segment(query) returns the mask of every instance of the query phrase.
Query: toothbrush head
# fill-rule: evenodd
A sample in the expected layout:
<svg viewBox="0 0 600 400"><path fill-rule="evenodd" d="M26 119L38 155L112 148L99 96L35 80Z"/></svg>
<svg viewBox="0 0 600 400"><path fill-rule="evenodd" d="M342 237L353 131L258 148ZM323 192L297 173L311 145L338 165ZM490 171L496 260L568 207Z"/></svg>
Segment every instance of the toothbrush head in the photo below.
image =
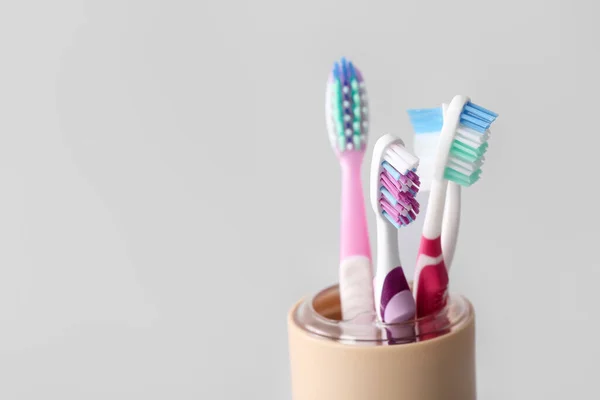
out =
<svg viewBox="0 0 600 400"><path fill-rule="evenodd" d="M370 194L372 207L377 217L387 219L392 225L398 229L413 222L419 212L419 204L415 197L419 190L420 181L416 171L420 160L406 149L402 140L386 133L377 141L373 153L371 172L371 181Z"/></svg>
<svg viewBox="0 0 600 400"><path fill-rule="evenodd" d="M449 151L448 158L444 172L444 178L466 187L470 186L474 183L479 180L481 173L481 168L485 160L484 155L487 151L490 134L489 128L499 115L473 103L468 98L460 114L459 120L455 135Z"/></svg>
<svg viewBox="0 0 600 400"><path fill-rule="evenodd" d="M335 62L327 83L326 92L326 121L330 142L334 150L338 153L353 151L359 151L364 152L367 143L368 127L368 110L365 85L361 72L348 60L342 58L339 62Z"/></svg>

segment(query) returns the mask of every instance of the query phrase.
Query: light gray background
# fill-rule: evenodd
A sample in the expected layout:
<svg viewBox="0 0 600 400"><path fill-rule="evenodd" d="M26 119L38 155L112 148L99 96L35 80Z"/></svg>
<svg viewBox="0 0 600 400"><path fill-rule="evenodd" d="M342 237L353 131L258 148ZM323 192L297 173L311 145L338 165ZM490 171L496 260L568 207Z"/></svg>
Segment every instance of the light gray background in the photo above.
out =
<svg viewBox="0 0 600 400"><path fill-rule="evenodd" d="M372 108L372 133L368 156L377 137L389 131L412 143L405 108L435 106L461 92L499 113L482 181L464 193L464 217L451 286L474 301L478 317L478 380L481 400L598 398L597 361L600 351L597 243L597 198L599 79L597 2L568 0L344 1L150 1L3 1L0 14L0 399L289 399L285 317L289 307L302 296L337 280L340 173L326 136L323 107L324 83L332 62L345 54L357 63L366 77ZM416 241L403 232L403 259L411 266Z"/></svg>

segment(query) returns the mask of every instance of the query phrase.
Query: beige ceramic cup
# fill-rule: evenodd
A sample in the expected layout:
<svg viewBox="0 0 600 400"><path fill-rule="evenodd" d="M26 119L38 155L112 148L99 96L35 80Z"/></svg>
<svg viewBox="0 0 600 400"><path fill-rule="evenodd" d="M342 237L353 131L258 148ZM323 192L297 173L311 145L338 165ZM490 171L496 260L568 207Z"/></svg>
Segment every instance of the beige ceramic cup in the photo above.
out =
<svg viewBox="0 0 600 400"><path fill-rule="evenodd" d="M364 317L359 321L340 321L340 304L338 287L334 286L322 291L316 295L301 301L292 308L288 316L289 348L293 400L476 400L475 348L475 328L473 307L469 301L462 296L450 295L447 307L437 315L424 319L398 325L383 325L374 321L366 322Z"/></svg>

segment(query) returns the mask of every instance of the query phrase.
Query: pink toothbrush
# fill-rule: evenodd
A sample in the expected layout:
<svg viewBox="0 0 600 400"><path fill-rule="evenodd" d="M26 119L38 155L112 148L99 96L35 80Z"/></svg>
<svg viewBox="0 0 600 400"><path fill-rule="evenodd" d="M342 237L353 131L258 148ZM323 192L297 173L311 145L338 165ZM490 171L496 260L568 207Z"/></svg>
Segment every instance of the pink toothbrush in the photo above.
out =
<svg viewBox="0 0 600 400"><path fill-rule="evenodd" d="M374 311L374 298L372 285L373 275L368 230L361 178L361 167L366 147L368 127L368 112L364 82L360 71L350 62L344 58L335 63L327 84L326 93L326 118L328 133L332 147L340 162L342 174L342 183L339 284L343 319L352 319L362 315L372 318Z"/></svg>

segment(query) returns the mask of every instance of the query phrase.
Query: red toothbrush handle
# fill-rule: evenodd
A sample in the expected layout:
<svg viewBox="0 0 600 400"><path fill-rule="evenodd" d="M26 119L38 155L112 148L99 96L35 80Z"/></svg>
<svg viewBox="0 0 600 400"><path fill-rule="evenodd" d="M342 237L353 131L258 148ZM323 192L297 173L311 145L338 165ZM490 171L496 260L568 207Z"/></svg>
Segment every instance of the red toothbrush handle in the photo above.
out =
<svg viewBox="0 0 600 400"><path fill-rule="evenodd" d="M448 293L448 284L449 280L447 271L442 254L441 241L439 236L434 239L429 239L423 236L421 240L417 262L418 276L416 283L416 310L417 318L421 319L425 317L430 317L419 322L419 336L420 340L425 340L436 337L444 333L439 331L438 327L442 326L447 319L442 316L437 315L446 305Z"/></svg>
<svg viewBox="0 0 600 400"><path fill-rule="evenodd" d="M418 319L438 312L444 307L446 302L449 278L442 254L441 240L439 236L433 239L422 236L419 249L417 261L416 292L416 312Z"/></svg>
<svg viewBox="0 0 600 400"><path fill-rule="evenodd" d="M443 309L446 304L448 285L448 274L443 259L435 264L431 264L427 265L421 270L417 289L416 308L417 315L419 318L434 314Z"/></svg>

